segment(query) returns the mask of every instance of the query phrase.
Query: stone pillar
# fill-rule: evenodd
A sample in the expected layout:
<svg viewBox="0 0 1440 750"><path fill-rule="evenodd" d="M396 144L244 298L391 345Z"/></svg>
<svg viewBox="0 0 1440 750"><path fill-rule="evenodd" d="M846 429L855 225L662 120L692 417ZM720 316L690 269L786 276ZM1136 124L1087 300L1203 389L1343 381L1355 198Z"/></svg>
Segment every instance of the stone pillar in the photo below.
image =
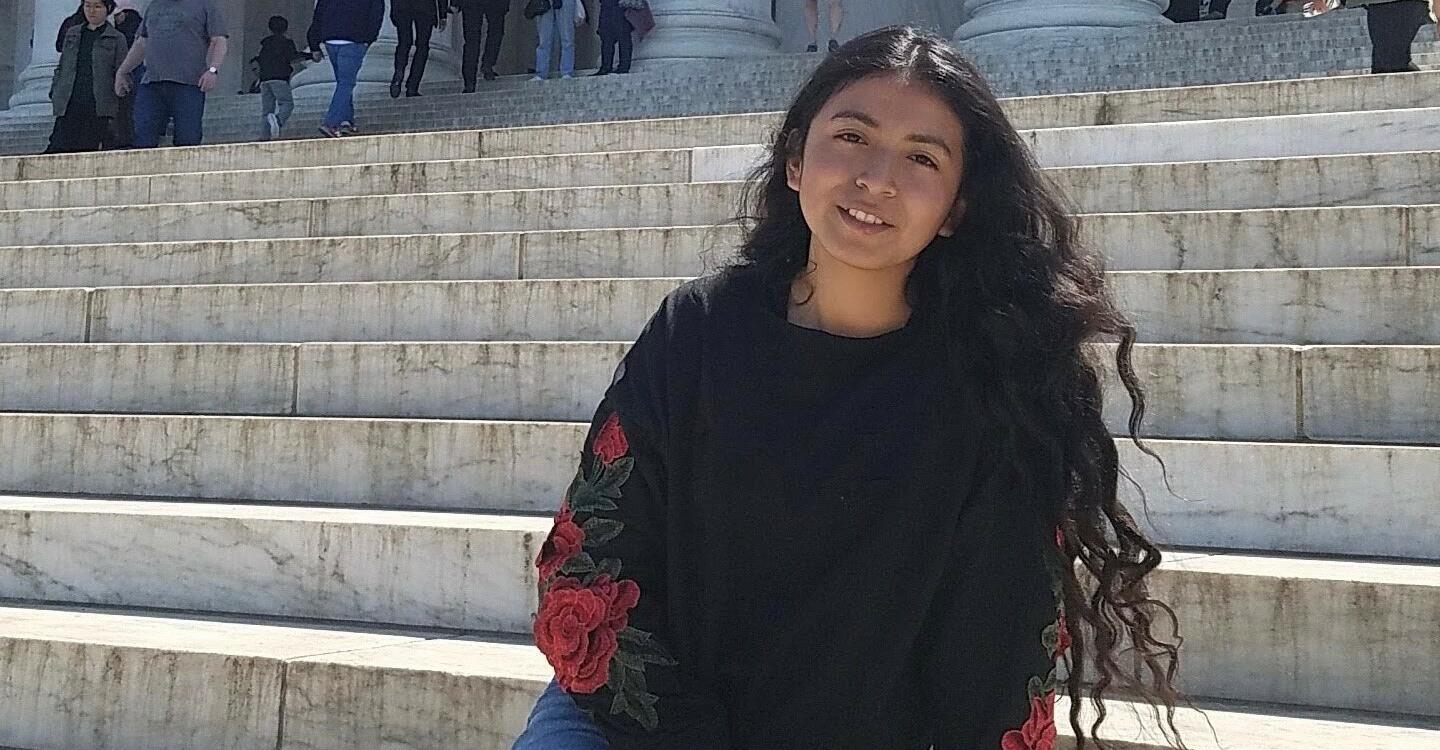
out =
<svg viewBox="0 0 1440 750"><path fill-rule="evenodd" d="M389 18L389 0L387 0L385 17L377 41L371 45L361 69L355 91L356 95L387 91L394 69L394 57L398 44L397 30ZM421 90L422 94L435 83L459 81L459 60L452 43L452 28L448 23L445 31L437 30L432 34L429 57ZM292 89L297 98L328 98L332 94L335 80L330 62L326 59L311 65L292 79ZM458 23L458 16L452 16L450 21Z"/></svg>
<svg viewBox="0 0 1440 750"><path fill-rule="evenodd" d="M781 35L771 16L771 0L650 0L656 26L635 50L636 61L655 60L706 59L767 55L778 52Z"/></svg>
<svg viewBox="0 0 1440 750"><path fill-rule="evenodd" d="M29 62L16 79L15 92L10 99L10 114L36 114L50 107L49 89L61 55L54 50L54 42L61 22L79 6L74 0L34 0L34 11L32 29L33 40Z"/></svg>
<svg viewBox="0 0 1440 750"><path fill-rule="evenodd" d="M961 0L963 22L954 34L954 40L971 47L979 46L1015 49L1015 44L1050 43L1072 39L1083 39L1087 33L1117 28L1154 26L1171 23L1162 15L1170 0Z"/></svg>

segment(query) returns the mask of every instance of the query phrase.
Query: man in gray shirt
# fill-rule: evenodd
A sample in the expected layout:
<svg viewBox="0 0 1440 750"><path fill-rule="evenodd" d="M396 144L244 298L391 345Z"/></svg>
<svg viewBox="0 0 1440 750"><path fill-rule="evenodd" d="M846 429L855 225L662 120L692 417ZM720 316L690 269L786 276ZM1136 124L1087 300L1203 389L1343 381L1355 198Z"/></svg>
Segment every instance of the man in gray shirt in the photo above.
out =
<svg viewBox="0 0 1440 750"><path fill-rule="evenodd" d="M135 143L136 148L156 147L170 119L174 121L174 146L199 145L203 137L202 125L206 95L216 85L219 69L227 52L228 36L218 0L151 0L133 45L115 78L115 92L122 97L131 89L130 72L143 62L146 66L146 73L137 93L134 107Z"/></svg>

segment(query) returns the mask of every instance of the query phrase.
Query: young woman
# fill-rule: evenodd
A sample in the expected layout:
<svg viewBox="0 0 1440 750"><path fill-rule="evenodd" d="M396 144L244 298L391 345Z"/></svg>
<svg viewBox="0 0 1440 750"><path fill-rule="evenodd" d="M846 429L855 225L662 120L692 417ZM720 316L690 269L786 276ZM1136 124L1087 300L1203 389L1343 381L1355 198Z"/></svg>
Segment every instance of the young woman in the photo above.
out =
<svg viewBox="0 0 1440 750"><path fill-rule="evenodd" d="M822 63L798 95L750 187L741 258L724 271L686 284L666 299L618 368L590 427L577 473L537 560L542 596L533 634L557 674L535 708L516 750L751 750L1029 750L1053 747L1055 692L1100 697L1117 687L1173 708L1177 646L1169 642L1174 613L1147 595L1143 579L1161 560L1116 498L1117 451L1101 417L1100 380L1087 341L1117 340L1119 370L1133 399L1132 436L1144 406L1129 360L1135 331L1108 300L1100 261L1078 244L1071 220L977 71L940 37L897 26L859 37ZM1083 739L1076 699L1070 721Z"/></svg>

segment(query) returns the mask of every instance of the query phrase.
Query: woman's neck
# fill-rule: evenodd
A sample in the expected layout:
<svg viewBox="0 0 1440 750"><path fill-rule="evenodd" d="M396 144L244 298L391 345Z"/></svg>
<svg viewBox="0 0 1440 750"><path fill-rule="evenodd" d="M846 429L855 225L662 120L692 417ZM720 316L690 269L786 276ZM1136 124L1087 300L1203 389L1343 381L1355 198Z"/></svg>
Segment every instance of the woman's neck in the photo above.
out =
<svg viewBox="0 0 1440 750"><path fill-rule="evenodd" d="M878 336L904 327L912 313L905 296L905 284L909 271L909 266L874 271L852 268L828 258L819 263L812 262L810 272L793 281L787 307L787 320L796 325L846 337L859 338Z"/></svg>
<svg viewBox="0 0 1440 750"><path fill-rule="evenodd" d="M100 23L92 24L87 22L86 26L91 30L97 30L105 25L106 21L102 20Z"/></svg>

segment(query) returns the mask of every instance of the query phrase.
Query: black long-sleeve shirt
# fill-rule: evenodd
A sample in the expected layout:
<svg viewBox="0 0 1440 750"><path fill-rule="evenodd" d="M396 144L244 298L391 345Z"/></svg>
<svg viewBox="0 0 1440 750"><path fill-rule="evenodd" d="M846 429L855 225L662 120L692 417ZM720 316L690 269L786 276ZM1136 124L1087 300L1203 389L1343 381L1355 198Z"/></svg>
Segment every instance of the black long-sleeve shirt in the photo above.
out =
<svg viewBox="0 0 1440 750"><path fill-rule="evenodd" d="M543 594L534 634L563 686L600 726L613 750L852 750L1027 750L1053 738L1054 665L1068 638L1057 615L1055 521L1043 519L995 479L972 425L943 367L943 351L919 309L900 330L869 338L844 338L786 322L783 293L769 293L755 275L729 272L688 283L668 297L625 357L593 418L576 475L538 560Z"/></svg>

